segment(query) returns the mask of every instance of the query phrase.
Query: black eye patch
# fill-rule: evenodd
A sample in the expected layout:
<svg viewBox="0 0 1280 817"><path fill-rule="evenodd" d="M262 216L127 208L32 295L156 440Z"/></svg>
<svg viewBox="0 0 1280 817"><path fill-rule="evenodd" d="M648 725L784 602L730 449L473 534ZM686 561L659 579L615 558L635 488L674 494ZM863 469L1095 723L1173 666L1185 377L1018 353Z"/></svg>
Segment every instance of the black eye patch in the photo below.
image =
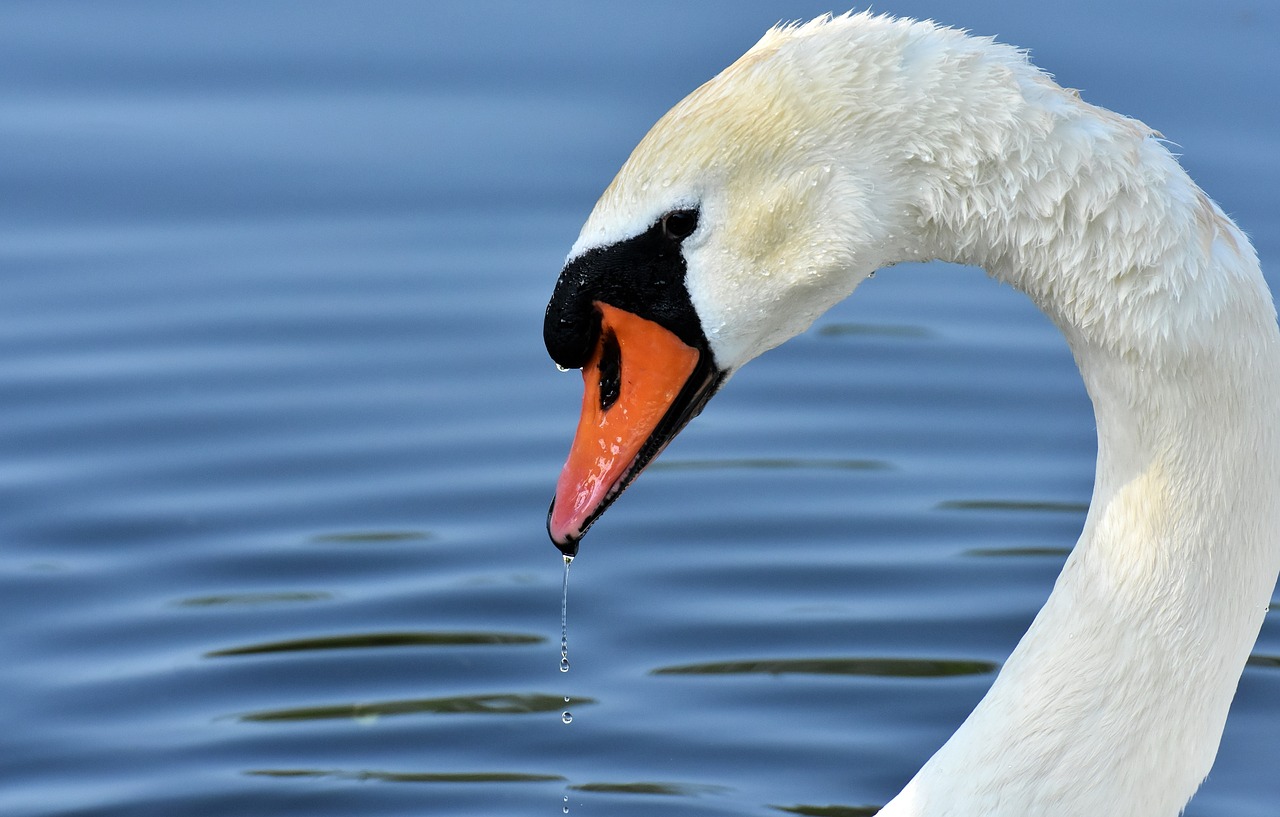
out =
<svg viewBox="0 0 1280 817"><path fill-rule="evenodd" d="M591 249L570 261L560 275L547 308L544 323L544 340L551 358L563 368L581 368L591 357L599 337L600 318L594 303L603 302L655 322L672 332L690 347L707 350L707 341L685 285L686 266L680 242L698 228L698 209L682 209L667 213L652 224L645 232L610 245Z"/></svg>

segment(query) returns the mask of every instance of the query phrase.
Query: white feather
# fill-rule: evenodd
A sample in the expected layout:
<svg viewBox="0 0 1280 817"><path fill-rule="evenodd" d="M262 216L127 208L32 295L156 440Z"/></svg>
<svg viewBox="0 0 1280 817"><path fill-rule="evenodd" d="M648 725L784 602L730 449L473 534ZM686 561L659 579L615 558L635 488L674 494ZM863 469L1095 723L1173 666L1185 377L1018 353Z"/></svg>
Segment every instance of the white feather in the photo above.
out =
<svg viewBox="0 0 1280 817"><path fill-rule="evenodd" d="M642 141L594 209L572 254L638 234L667 210L698 205L703 219L685 245L690 293L718 363L729 371L800 332L879 267L905 260L945 259L975 265L1028 294L1064 331L1095 406L1100 444L1096 484L1085 528L1047 603L974 713L885 809L882 817L1032 817L1039 815L1174 817L1211 767L1238 678L1263 620L1280 568L1280 442L1274 417L1280 402L1280 342L1272 302L1248 239L1190 180L1148 127L1086 103L1030 64L1020 50L933 25L862 13L775 28L734 64L673 108Z"/></svg>

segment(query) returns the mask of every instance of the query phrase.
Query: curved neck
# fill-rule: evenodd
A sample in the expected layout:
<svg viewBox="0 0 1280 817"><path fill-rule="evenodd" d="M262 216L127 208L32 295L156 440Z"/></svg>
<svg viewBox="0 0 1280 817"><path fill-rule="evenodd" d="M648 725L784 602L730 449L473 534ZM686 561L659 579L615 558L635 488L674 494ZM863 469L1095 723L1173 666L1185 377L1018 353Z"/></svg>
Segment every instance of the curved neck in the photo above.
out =
<svg viewBox="0 0 1280 817"><path fill-rule="evenodd" d="M1265 615L1280 568L1280 441L1274 418L1280 402L1280 341L1271 300L1250 245L1141 125L1087 105L1032 74L1022 80L1023 105L1002 138L997 128L991 160L965 160L943 171L923 170L929 183L918 209L929 255L982 266L1028 295L1063 329L1096 410L1099 447L1097 477L1085 528L1047 603L972 716L881 814L982 817L1124 813L1133 817L1176 817L1211 767L1236 685Z"/></svg>

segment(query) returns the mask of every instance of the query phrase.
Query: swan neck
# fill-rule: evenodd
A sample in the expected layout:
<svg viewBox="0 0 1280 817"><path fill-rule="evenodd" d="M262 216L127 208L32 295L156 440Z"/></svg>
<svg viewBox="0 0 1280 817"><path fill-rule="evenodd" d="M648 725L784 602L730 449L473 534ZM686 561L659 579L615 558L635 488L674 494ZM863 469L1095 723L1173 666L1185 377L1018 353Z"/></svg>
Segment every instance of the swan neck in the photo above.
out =
<svg viewBox="0 0 1280 817"><path fill-rule="evenodd" d="M1028 295L1061 328L1080 368L1098 420L1098 468L1085 528L1048 600L976 711L883 812L882 816L1110 814L1120 808L1131 817L1175 817L1210 770L1239 678L1264 619L1280 570L1280 440L1275 430L1275 407L1280 404L1280 342L1273 304L1250 243L1143 125L1087 105L1033 72L1014 79L977 138L937 146L918 167L920 233L928 256L979 266Z"/></svg>

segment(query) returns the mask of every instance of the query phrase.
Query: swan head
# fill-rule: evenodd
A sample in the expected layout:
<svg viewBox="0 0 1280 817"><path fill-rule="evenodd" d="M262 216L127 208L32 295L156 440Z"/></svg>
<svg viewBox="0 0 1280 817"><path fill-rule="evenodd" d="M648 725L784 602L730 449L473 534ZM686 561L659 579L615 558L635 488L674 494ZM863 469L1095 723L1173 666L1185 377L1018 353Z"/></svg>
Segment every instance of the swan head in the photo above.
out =
<svg viewBox="0 0 1280 817"><path fill-rule="evenodd" d="M848 41L816 47L805 39L833 21L774 30L737 62L674 107L646 135L595 206L568 257L547 309L544 333L549 354L562 368L582 368L585 388L582 416L547 519L551 539L566 555L573 555L584 531L704 405L734 371L753 358L801 332L875 270L910 254L902 244L908 218L893 157L904 154L879 134L896 130L876 114L884 105L867 94L890 92L870 81L866 92L823 78L859 76L858 70L831 70L833 58L860 65ZM899 30L899 22L861 15L833 22Z"/></svg>

